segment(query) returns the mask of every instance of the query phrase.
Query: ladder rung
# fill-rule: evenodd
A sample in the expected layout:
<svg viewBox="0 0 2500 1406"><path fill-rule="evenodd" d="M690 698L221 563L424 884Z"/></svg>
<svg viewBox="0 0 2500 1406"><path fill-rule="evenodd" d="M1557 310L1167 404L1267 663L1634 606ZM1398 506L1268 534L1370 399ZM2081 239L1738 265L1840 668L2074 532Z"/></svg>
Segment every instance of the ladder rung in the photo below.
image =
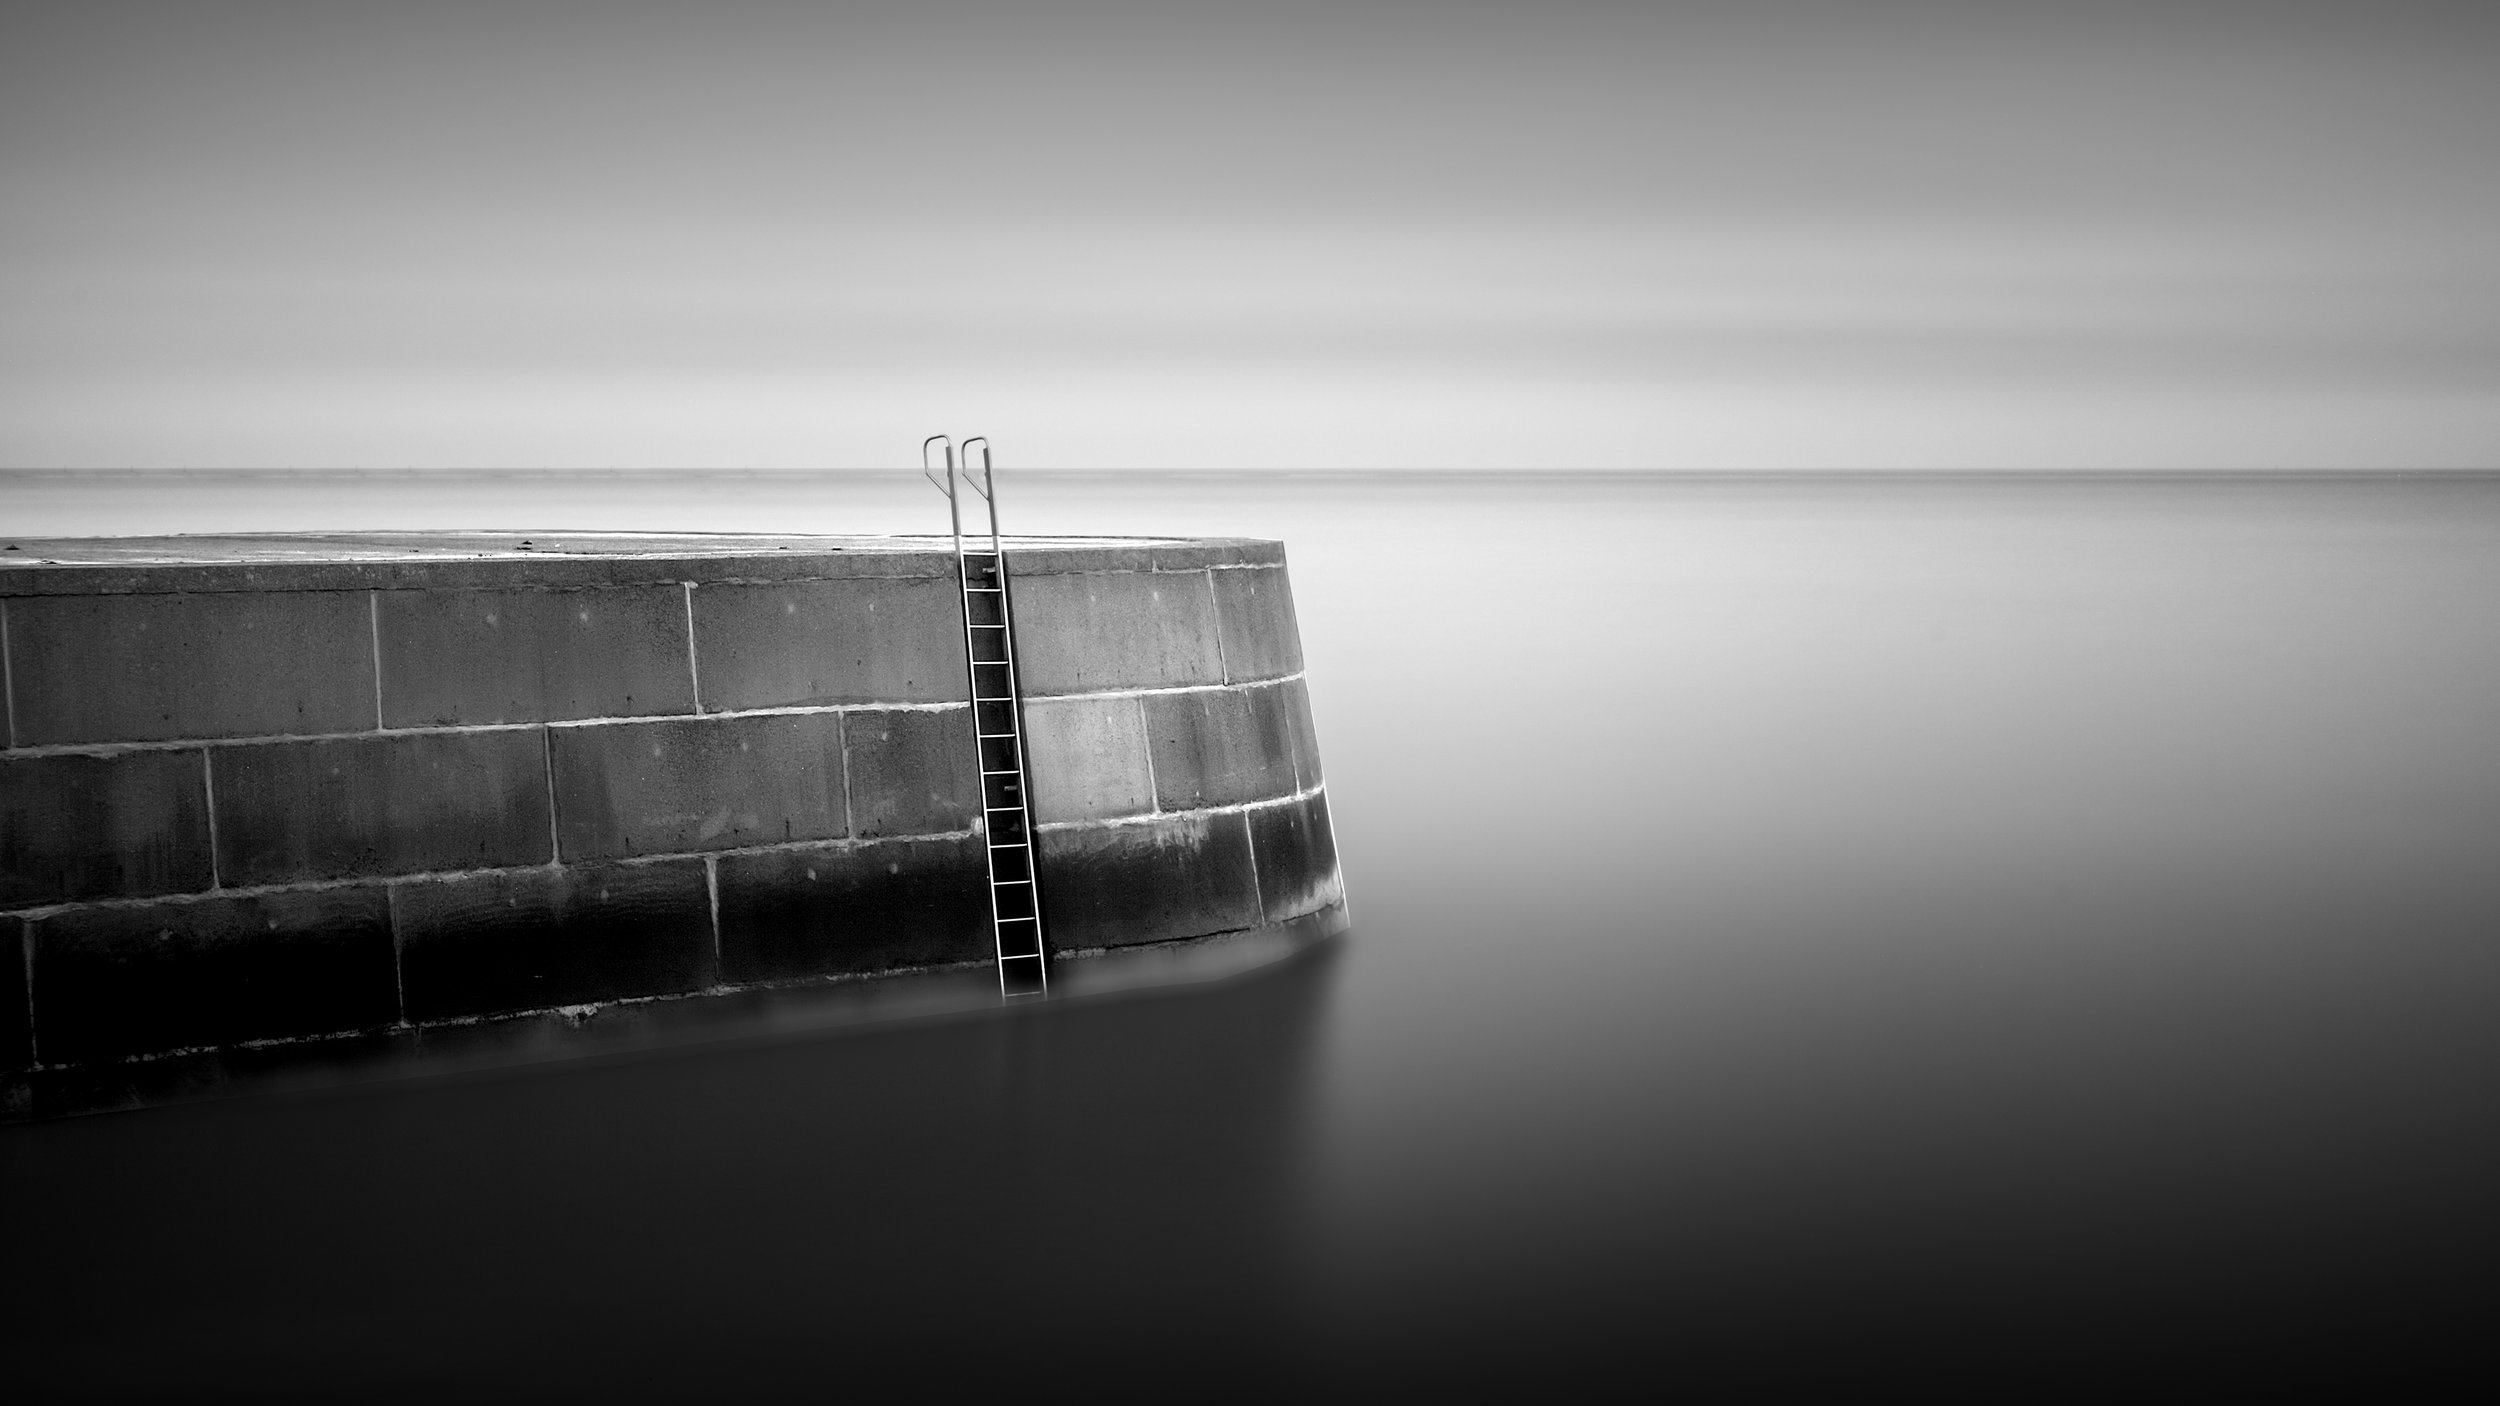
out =
<svg viewBox="0 0 2500 1406"><path fill-rule="evenodd" d="M995 879L991 881L994 887L1020 884L1029 886L1033 881L1028 878L1023 879Z"/></svg>
<svg viewBox="0 0 2500 1406"><path fill-rule="evenodd" d="M1013 739L1019 735L1009 731L1008 733L977 733L976 736L982 739Z"/></svg>

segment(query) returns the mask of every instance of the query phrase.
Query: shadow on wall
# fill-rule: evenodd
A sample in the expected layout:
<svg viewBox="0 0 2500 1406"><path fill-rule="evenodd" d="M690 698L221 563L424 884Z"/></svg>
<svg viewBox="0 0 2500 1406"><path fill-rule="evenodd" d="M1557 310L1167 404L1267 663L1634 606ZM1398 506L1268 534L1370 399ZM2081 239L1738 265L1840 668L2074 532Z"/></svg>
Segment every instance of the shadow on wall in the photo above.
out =
<svg viewBox="0 0 2500 1406"><path fill-rule="evenodd" d="M1306 1234L1311 1095L1337 943L1219 986L696 1054L579 1063L537 1072L301 1098L247 1100L0 1129L0 1222L13 1268L0 1297L0 1381L35 1391L441 1398L491 1382L494 1395L707 1396L868 1381L1151 1372L1180 1357L1234 1364L1225 1388L1283 1368Z"/></svg>

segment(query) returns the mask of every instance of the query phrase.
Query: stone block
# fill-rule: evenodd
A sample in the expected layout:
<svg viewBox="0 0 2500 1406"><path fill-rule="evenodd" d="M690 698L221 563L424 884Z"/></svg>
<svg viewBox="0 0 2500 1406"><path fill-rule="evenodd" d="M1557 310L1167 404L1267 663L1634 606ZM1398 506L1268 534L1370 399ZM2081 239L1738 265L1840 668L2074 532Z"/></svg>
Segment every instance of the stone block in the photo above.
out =
<svg viewBox="0 0 2500 1406"><path fill-rule="evenodd" d="M1130 539L1096 539L1077 545L1056 546L1028 545L1011 546L1006 553L1011 572L1016 576L1114 571L1190 571L1214 565L1277 564L1284 562L1283 543L1270 540L1227 538L1195 539L1134 538Z"/></svg>
<svg viewBox="0 0 2500 1406"><path fill-rule="evenodd" d="M1133 696L1106 698L1064 698L1037 700L1024 706L1024 729L1035 821L1042 823L1119 817L1150 813L1155 809L1154 791L1148 768L1145 723L1140 698Z"/></svg>
<svg viewBox="0 0 2500 1406"><path fill-rule="evenodd" d="M795 848L724 856L719 861L721 963L725 981L758 982L987 959L993 956L982 844L977 837L886 841L852 847Z"/></svg>
<svg viewBox="0 0 2500 1406"><path fill-rule="evenodd" d="M62 755L0 758L0 906L25 906L90 898L147 896L207 890L212 884L203 754L197 749L102 756Z"/></svg>
<svg viewBox="0 0 2500 1406"><path fill-rule="evenodd" d="M840 704L960 701L967 697L961 597L952 579L864 579L697 586L693 598L698 662L704 706L716 710Z"/></svg>
<svg viewBox="0 0 2500 1406"><path fill-rule="evenodd" d="M244 1041L368 1029L395 1023L398 1013L390 917L383 887L372 885L69 910L31 922L33 1004L37 1055L48 1064L73 1063Z"/></svg>
<svg viewBox="0 0 2500 1406"><path fill-rule="evenodd" d="M1283 542L1273 540L1232 538L1173 539L1157 543L1153 550L1154 567L1164 571L1183 570L1214 565L1281 565L1285 560Z"/></svg>
<svg viewBox="0 0 2500 1406"><path fill-rule="evenodd" d="M1027 697L1219 683L1223 677L1207 572L1049 575L1010 579L1020 668Z"/></svg>
<svg viewBox="0 0 2500 1406"><path fill-rule="evenodd" d="M1289 701L1276 687L1148 695L1143 699L1158 805L1167 811L1236 804L1291 794L1297 789L1293 762Z"/></svg>
<svg viewBox="0 0 2500 1406"><path fill-rule="evenodd" d="M18 745L308 734L371 730L376 726L371 621L364 592L270 592L187 595L63 596L21 598L8 602L7 623Z"/></svg>
<svg viewBox="0 0 2500 1406"><path fill-rule="evenodd" d="M1308 790L1319 785L1324 779L1306 680L1294 679L1276 686L1286 715L1290 748L1294 761L1298 790Z"/></svg>
<svg viewBox="0 0 2500 1406"><path fill-rule="evenodd" d="M716 982L709 884L702 859L641 864L568 866L396 883L391 890L401 949L401 982L407 1018L419 1021L703 990Z"/></svg>
<svg viewBox="0 0 2500 1406"><path fill-rule="evenodd" d="M538 728L458 733L410 733L215 749L209 762L221 879L230 886L535 864L552 858L544 735Z"/></svg>
<svg viewBox="0 0 2500 1406"><path fill-rule="evenodd" d="M1211 572L1226 678L1235 683L1276 678L1302 672L1303 661L1287 573L1281 566L1274 568L1218 570Z"/></svg>
<svg viewBox="0 0 2500 1406"><path fill-rule="evenodd" d="M845 813L842 714L808 713L588 725L552 730L560 846L564 860L689 852L842 837L848 832Z"/></svg>
<svg viewBox="0 0 2500 1406"><path fill-rule="evenodd" d="M383 720L390 727L501 723L691 713L695 707L682 586L647 585L612 589L388 591L376 593Z"/></svg>
<svg viewBox="0 0 2500 1406"><path fill-rule="evenodd" d="M969 829L981 810L972 719L968 709L935 711L863 711L847 715L845 733L848 749L851 812L855 835L864 838L922 835Z"/></svg>
<svg viewBox="0 0 2500 1406"><path fill-rule="evenodd" d="M1319 910L1342 899L1343 889L1324 793L1274 807L1259 807L1246 812L1264 915L1272 923Z"/></svg>
<svg viewBox="0 0 2500 1406"><path fill-rule="evenodd" d="M0 1073L29 1069L34 1059L27 983L26 919L0 916Z"/></svg>
<svg viewBox="0 0 2500 1406"><path fill-rule="evenodd" d="M1153 539L1133 539L1128 541L1099 540L1078 545L1056 546L1029 544L1009 548L1005 554L1012 577L1019 580L1032 576L1086 572L1145 572L1156 568L1158 543Z"/></svg>
<svg viewBox="0 0 2500 1406"><path fill-rule="evenodd" d="M1121 946L1256 927L1261 923L1261 907L1252 865L1247 826L1241 813L1166 817L1152 821L1045 831L1038 837L1042 904L1051 943L1060 950Z"/></svg>
<svg viewBox="0 0 2500 1406"><path fill-rule="evenodd" d="M708 534L431 531L232 534L72 539L10 538L23 551L0 558L0 597L133 594L667 585L693 580L792 580L865 577L946 577L955 567L952 550L897 538ZM1244 542L1238 548L1274 551L1280 544Z"/></svg>

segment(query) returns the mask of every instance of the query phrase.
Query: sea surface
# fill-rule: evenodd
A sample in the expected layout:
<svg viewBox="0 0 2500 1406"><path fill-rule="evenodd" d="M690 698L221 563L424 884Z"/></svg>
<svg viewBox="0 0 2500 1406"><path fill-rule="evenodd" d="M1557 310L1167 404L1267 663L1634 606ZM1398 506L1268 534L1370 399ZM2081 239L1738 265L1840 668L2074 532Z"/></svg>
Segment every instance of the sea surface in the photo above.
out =
<svg viewBox="0 0 2500 1406"><path fill-rule="evenodd" d="M2177 1353L2219 1383L2285 1371L2396 1371L2488 1337L2500 1215L2500 476L1019 475L1005 466L1003 515L1016 533L1247 533L1286 541L1354 929L1288 966L1211 989L425 1083L215 1102L0 1130L0 1394L611 1398L877 1395L897 1372L935 1389L1131 1388L1160 1397L1576 1390L1600 1380L1758 1385L1801 1373L1973 1374L2026 1390ZM0 532L20 534L420 527L929 532L944 506L910 475L206 475L0 476Z"/></svg>

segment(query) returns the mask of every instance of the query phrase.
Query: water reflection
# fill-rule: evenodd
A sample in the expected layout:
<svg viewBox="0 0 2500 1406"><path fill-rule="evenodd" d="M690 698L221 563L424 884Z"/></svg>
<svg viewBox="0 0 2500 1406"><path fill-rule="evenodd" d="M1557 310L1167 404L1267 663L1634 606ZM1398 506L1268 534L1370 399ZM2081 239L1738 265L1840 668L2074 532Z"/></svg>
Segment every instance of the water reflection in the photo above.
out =
<svg viewBox="0 0 2500 1406"><path fill-rule="evenodd" d="M7 1209L9 1377L37 1390L391 1396L719 1394L870 1382L898 1370L957 1383L1088 1359L1087 1372L1150 1373L1213 1350L1256 1380L1295 1305L1309 1217L1311 1077L1338 949L1329 944L1246 979L1198 990L680 1056L634 1059L456 1082L156 1110L9 1130L0 1197Z"/></svg>

